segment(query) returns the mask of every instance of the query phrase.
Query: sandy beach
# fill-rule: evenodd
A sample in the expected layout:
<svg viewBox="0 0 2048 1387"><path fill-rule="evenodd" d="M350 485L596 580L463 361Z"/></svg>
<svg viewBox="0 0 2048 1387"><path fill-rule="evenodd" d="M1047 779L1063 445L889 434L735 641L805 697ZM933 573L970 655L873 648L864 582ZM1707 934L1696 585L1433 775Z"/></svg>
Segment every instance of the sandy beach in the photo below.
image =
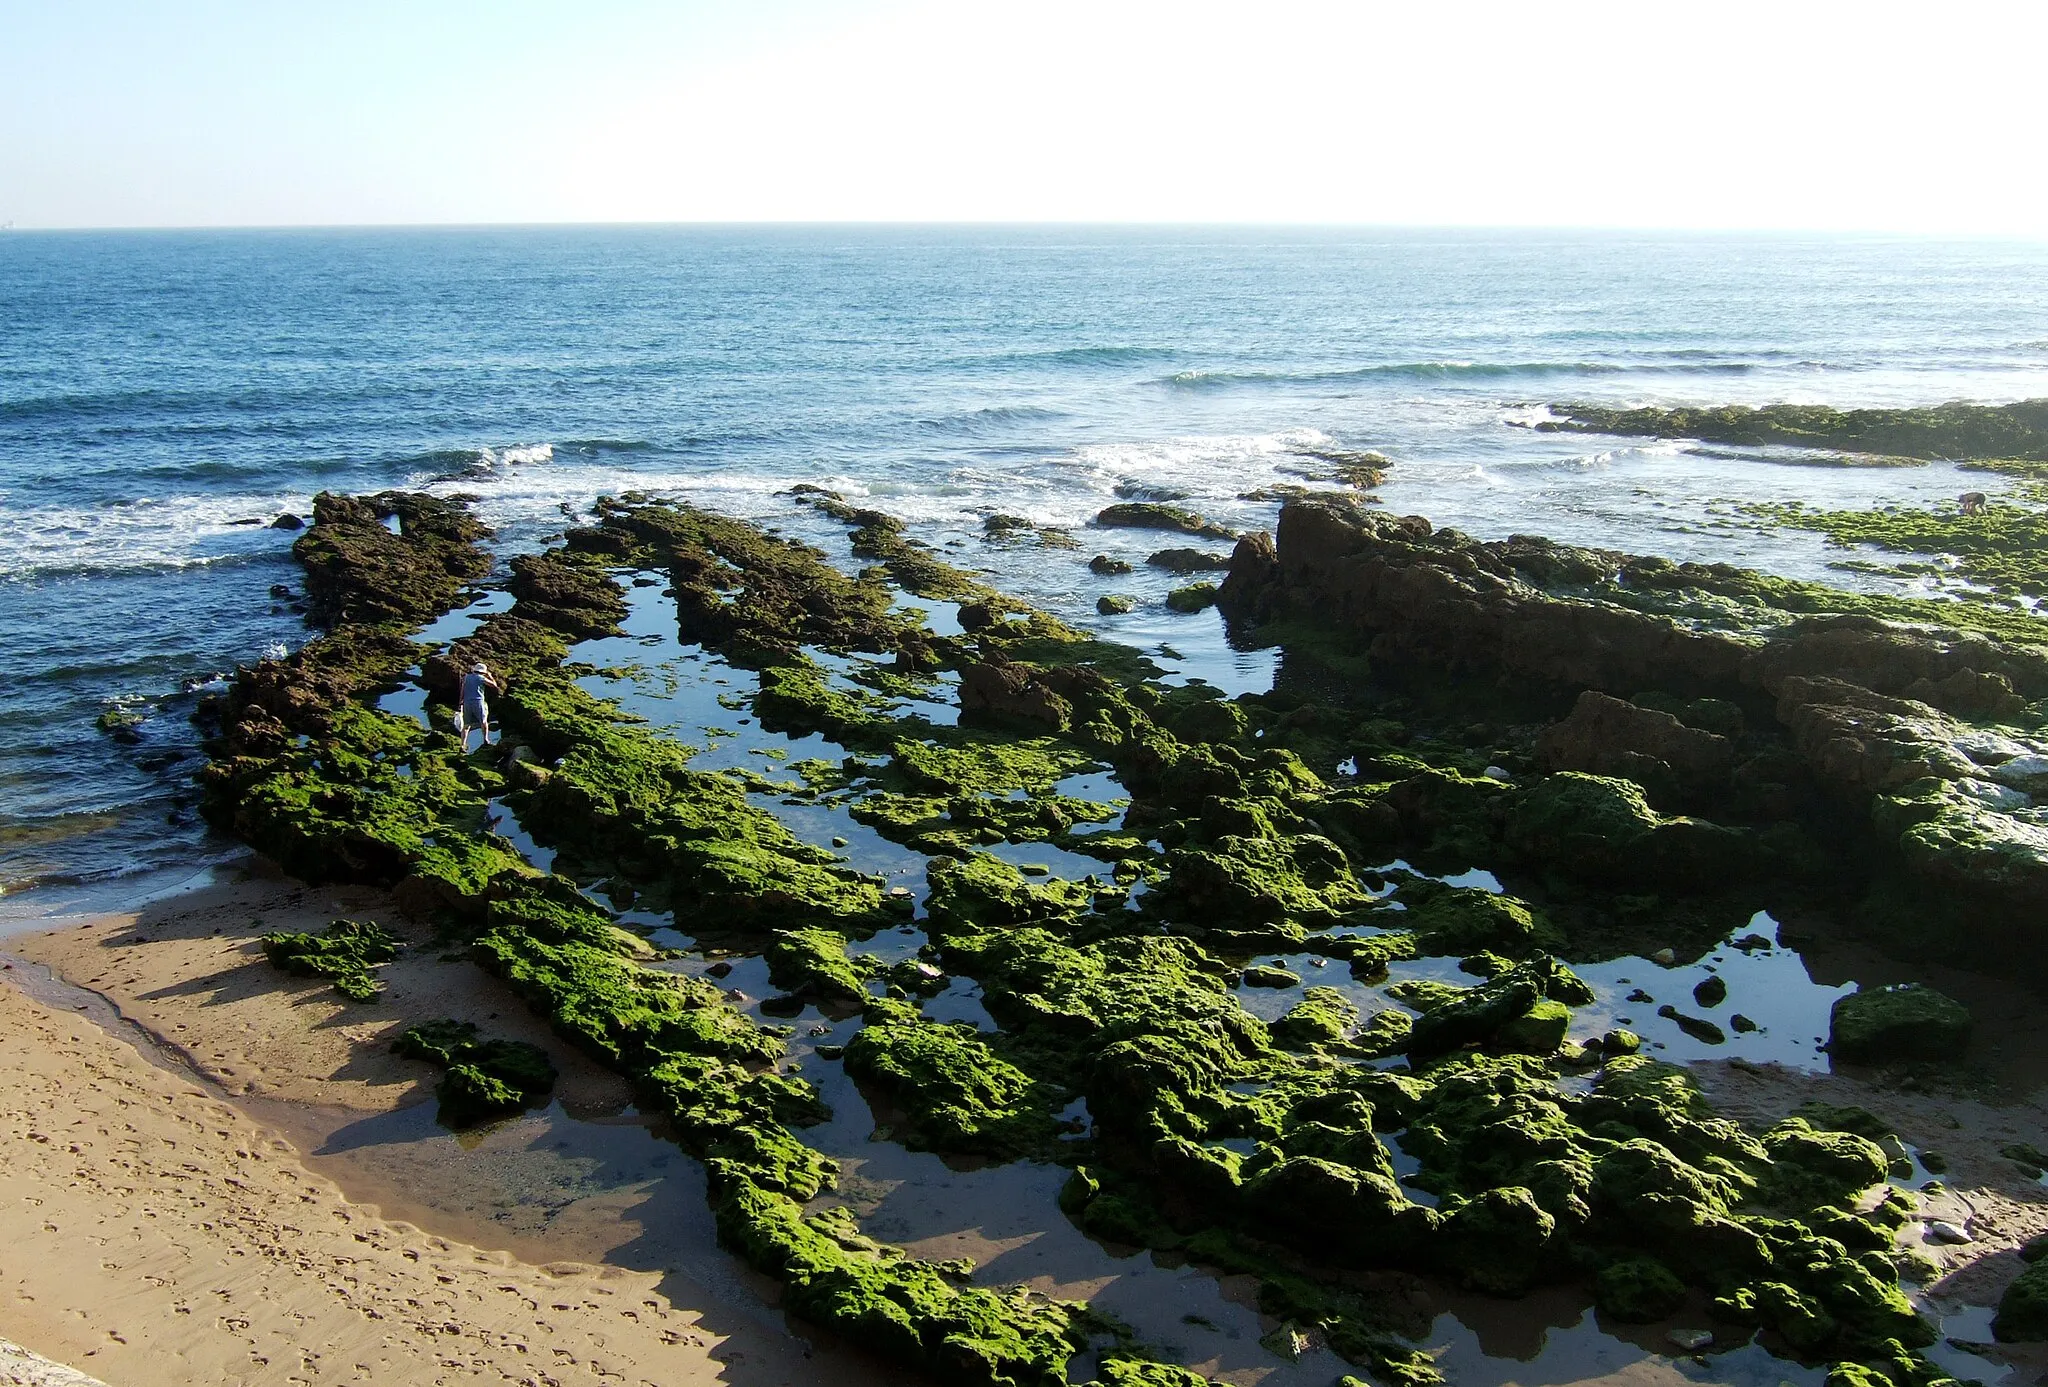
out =
<svg viewBox="0 0 2048 1387"><path fill-rule="evenodd" d="M382 918L375 897L261 878L215 886L122 915L6 941L12 958L0 990L0 1062L12 1079L0 1093L0 1166L8 1175L0 1228L0 1336L114 1387L184 1384L385 1383L813 1383L821 1365L769 1308L677 1303L678 1276L546 1257L541 1238L500 1238L527 1256L443 1237L356 1200L310 1165L280 1127L236 1105L245 1098L267 1115L301 1110L307 1131L338 1113L384 1111L429 1098L431 1074L384 1051L389 1034L412 1019L452 1014L549 1047L561 1069L564 1102L601 1108L624 1103L619 1081L560 1046L469 963L441 964L425 949L390 969L386 999L368 1006L345 1003L327 987L274 972L251 942L261 928L314 928L345 912ZM109 1000L126 1022L28 964L30 957ZM863 1381L862 1364L834 1365L833 1381Z"/></svg>

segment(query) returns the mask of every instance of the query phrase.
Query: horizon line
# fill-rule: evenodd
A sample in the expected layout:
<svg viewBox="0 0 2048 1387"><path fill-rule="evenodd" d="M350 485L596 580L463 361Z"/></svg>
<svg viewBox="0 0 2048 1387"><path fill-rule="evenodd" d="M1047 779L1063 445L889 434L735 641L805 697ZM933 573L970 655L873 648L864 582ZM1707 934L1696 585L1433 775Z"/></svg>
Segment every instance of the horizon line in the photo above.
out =
<svg viewBox="0 0 2048 1387"><path fill-rule="evenodd" d="M0 235L161 233L352 232L389 231L683 229L1120 230L1230 230L1449 233L1528 233L1756 238L1822 237L1840 239L2048 243L2048 231L1978 230L1915 230L1851 227L1696 226L1581 223L1346 221L1342 220L1064 219L699 218L691 219L404 221L235 223L120 223L23 226L14 221L0 222Z"/></svg>

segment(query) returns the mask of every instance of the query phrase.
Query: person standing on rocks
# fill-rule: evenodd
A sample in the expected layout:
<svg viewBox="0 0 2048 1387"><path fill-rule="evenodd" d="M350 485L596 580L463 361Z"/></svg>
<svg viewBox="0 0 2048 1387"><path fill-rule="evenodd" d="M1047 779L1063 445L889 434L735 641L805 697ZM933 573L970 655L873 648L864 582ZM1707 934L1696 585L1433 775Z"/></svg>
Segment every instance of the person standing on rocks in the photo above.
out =
<svg viewBox="0 0 2048 1387"><path fill-rule="evenodd" d="M464 752L468 751L467 736L472 725L480 732L482 747L491 745L486 691L500 693L504 688L481 660L472 664L461 680L457 728Z"/></svg>

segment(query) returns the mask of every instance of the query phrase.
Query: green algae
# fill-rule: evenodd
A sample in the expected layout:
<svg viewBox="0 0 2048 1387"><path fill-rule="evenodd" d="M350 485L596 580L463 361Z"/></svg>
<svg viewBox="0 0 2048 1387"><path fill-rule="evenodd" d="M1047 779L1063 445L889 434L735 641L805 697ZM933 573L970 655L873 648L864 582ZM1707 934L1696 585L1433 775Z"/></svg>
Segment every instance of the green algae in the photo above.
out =
<svg viewBox="0 0 2048 1387"><path fill-rule="evenodd" d="M2008 1286L2001 1298L1992 1326L1994 1336L2001 1342L2034 1342L2048 1339L2048 1262L2036 1261Z"/></svg>
<svg viewBox="0 0 2048 1387"><path fill-rule="evenodd" d="M556 1082L557 1072L544 1051L525 1042L481 1038L474 1023L442 1020L410 1025L392 1041L393 1052L441 1066L447 1071L437 1090L440 1120L451 1126L467 1126L544 1102Z"/></svg>
<svg viewBox="0 0 2048 1387"><path fill-rule="evenodd" d="M2048 587L2048 514L2014 505L1993 503L1971 514L1953 508L1929 509L1894 507L1872 510L1831 511L1810 509L1800 502L1745 504L1741 510L1773 523L1823 533L1831 543L1844 547L1868 544L1896 552L1956 556L1955 575L2000 593L2042 596Z"/></svg>
<svg viewBox="0 0 2048 1387"><path fill-rule="evenodd" d="M1216 604L1218 589L1217 585L1209 582L1198 582L1173 589L1166 594L1165 603L1170 610L1185 614L1198 613Z"/></svg>
<svg viewBox="0 0 2048 1387"><path fill-rule="evenodd" d="M376 923L337 919L319 933L272 932L261 936L260 944L271 964L294 975L327 978L344 997L361 1002L373 1002L383 989L370 970L396 958L404 946L400 939Z"/></svg>
<svg viewBox="0 0 2048 1387"><path fill-rule="evenodd" d="M1359 1009L1334 988L1317 986L1306 989L1303 999L1270 1026L1271 1035L1276 1042L1289 1048L1304 1049L1329 1046L1342 1042L1359 1020Z"/></svg>
<svg viewBox="0 0 2048 1387"><path fill-rule="evenodd" d="M1601 1269L1596 1279L1597 1302L1602 1313L1624 1322L1643 1323L1664 1319L1680 1310L1687 1300L1687 1287L1670 1269L1654 1258L1640 1257L1617 1261Z"/></svg>
<svg viewBox="0 0 2048 1387"><path fill-rule="evenodd" d="M1046 1148L1055 1136L1054 1112L1065 1100L1059 1091L1037 1081L999 1056L970 1026L926 1021L908 1004L875 998L868 1003L866 1023L847 1046L844 1060L847 1072L884 1094L907 1115L892 1133L912 1148L1012 1158Z"/></svg>
<svg viewBox="0 0 2048 1387"><path fill-rule="evenodd" d="M1922 984L1910 983L1858 991L1838 1000L1831 1010L1829 1051L1837 1060L1863 1064L1927 1059L1944 1060L1959 1059L1968 1047L1974 1023L1968 1010L1952 999Z"/></svg>
<svg viewBox="0 0 2048 1387"><path fill-rule="evenodd" d="M811 928L780 930L763 950L771 981L791 994L828 1002L860 1004L869 1000L867 981L871 973L848 957L845 936L827 929Z"/></svg>

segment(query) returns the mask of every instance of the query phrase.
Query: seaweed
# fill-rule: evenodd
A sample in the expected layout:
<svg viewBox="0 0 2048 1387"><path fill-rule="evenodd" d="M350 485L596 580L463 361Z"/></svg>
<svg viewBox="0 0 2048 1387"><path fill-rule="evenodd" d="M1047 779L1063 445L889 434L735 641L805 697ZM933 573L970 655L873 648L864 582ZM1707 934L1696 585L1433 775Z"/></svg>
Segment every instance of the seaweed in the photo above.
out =
<svg viewBox="0 0 2048 1387"><path fill-rule="evenodd" d="M273 932L261 936L260 945L272 965L295 975L329 979L341 995L353 1001L373 1002L383 989L370 970L396 958L403 948L403 941L376 923L337 919L319 933Z"/></svg>
<svg viewBox="0 0 2048 1387"><path fill-rule="evenodd" d="M447 1070L437 1089L440 1120L449 1126L464 1127L544 1102L558 1078L556 1068L543 1050L526 1042L480 1038L477 1025L445 1019L410 1025L392 1041L393 1052L432 1063Z"/></svg>

